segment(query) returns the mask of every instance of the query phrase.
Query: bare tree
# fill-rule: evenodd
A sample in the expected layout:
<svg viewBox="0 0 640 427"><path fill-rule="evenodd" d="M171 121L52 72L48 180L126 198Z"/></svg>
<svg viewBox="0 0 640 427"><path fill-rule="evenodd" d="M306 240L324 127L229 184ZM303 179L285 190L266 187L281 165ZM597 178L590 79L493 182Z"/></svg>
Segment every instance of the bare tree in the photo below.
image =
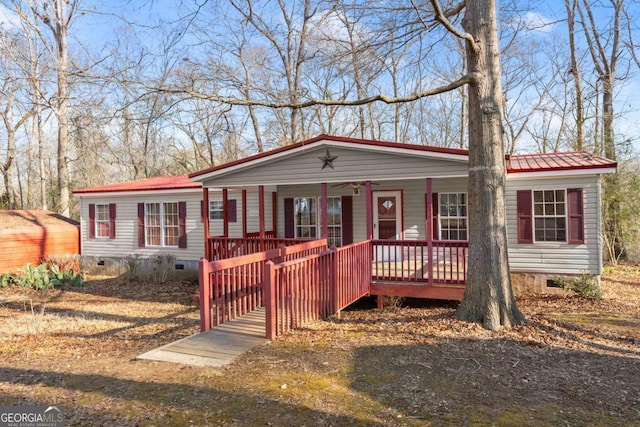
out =
<svg viewBox="0 0 640 427"><path fill-rule="evenodd" d="M576 43L575 23L576 19L576 14L579 5L577 0L565 0L565 6L567 17L568 32L571 61L569 72L573 77L575 90L575 119L576 127L575 150L580 151L584 150L584 113L583 100L582 77Z"/></svg>
<svg viewBox="0 0 640 427"><path fill-rule="evenodd" d="M31 110L22 101L21 96L24 86L16 53L23 47L19 39L9 32L0 35L0 47L2 54L0 61L0 116L6 137L6 155L4 163L0 165L4 182L3 195L0 199L0 205L10 209L18 206L14 184L14 173L16 165L16 133L25 123L31 115Z"/></svg>

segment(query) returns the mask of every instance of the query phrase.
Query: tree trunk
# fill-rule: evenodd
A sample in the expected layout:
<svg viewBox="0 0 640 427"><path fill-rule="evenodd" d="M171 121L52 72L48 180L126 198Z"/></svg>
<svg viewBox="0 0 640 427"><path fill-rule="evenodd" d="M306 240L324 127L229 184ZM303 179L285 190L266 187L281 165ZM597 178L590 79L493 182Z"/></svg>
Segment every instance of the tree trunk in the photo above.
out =
<svg viewBox="0 0 640 427"><path fill-rule="evenodd" d="M468 86L469 108L469 181L468 185L469 209L469 268L464 298L456 313L458 319L482 323L485 328L495 330L524 322L525 318L518 308L512 290L507 254L504 190L506 177L503 141L503 103L501 83L499 48L498 44L495 0L467 0L463 26L475 41L475 45L467 42L467 60L469 71L476 76L476 81Z"/></svg>
<svg viewBox="0 0 640 427"><path fill-rule="evenodd" d="M565 0L565 6L567 14L568 31L571 61L571 73L574 79L576 106L575 110L576 128L576 141L572 145L574 150L581 151L584 149L584 111L583 102L582 79L579 67L579 63L577 57L578 54L575 41L575 20L577 4L577 0Z"/></svg>
<svg viewBox="0 0 640 427"><path fill-rule="evenodd" d="M66 2L62 0L57 0L55 3L55 34L58 53L57 77L58 81L58 88L57 92L58 100L58 147L57 156L59 201L58 208L58 212L65 216L70 216L69 199L69 181L68 158L68 115L67 111L68 101L68 82L67 75L68 63L67 36L68 22L66 16L65 6Z"/></svg>

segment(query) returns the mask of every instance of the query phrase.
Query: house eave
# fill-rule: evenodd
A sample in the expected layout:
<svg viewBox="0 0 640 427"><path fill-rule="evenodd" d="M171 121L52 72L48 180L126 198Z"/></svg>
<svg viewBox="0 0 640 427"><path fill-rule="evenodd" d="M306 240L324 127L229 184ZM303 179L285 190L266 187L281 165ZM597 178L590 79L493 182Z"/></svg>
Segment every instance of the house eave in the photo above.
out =
<svg viewBox="0 0 640 427"><path fill-rule="evenodd" d="M119 190L90 192L74 192L73 195L79 198L102 198L123 197L157 196L160 194L165 195L199 194L203 193L202 190L199 186L198 188L168 189L161 189L163 188L156 189L134 190L123 191ZM209 188L209 191L219 192L221 190L213 188Z"/></svg>
<svg viewBox="0 0 640 427"><path fill-rule="evenodd" d="M574 168L562 170L549 170L535 171L513 172L507 172L507 180L521 180L535 178L549 178L566 177L589 176L602 174L615 173L617 169L614 167L608 167L604 168Z"/></svg>
<svg viewBox="0 0 640 427"><path fill-rule="evenodd" d="M273 162L281 159L293 157L308 151L320 149L324 147L357 150L357 151L378 152L390 154L445 160L462 163L468 163L468 155L436 150L432 151L418 148L409 144L405 147L392 146L390 143L368 144L364 144L361 142L353 142L348 140L318 139L311 142L300 145L296 147L256 156L245 161L230 164L226 166L222 164L219 168L206 172L197 172L188 176L192 181L201 183L222 176L235 173L243 169L253 168ZM274 181L268 183L274 185L280 185L285 184Z"/></svg>

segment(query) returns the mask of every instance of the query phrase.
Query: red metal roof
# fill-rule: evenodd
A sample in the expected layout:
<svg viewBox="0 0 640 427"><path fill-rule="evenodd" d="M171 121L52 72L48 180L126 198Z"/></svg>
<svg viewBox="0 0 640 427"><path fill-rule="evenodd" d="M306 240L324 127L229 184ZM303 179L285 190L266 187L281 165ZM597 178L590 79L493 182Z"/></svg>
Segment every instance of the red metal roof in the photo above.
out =
<svg viewBox="0 0 640 427"><path fill-rule="evenodd" d="M92 187L74 190L73 194L85 194L91 193L114 192L141 191L163 190L186 189L202 189L201 184L191 181L188 175L181 175L177 176L161 176L126 182L112 184L108 184Z"/></svg>
<svg viewBox="0 0 640 427"><path fill-rule="evenodd" d="M601 156L594 155L585 151L578 152L561 152L530 154L523 154L507 156L507 173L534 172L572 170L610 168L614 168L618 165L616 162Z"/></svg>
<svg viewBox="0 0 640 427"><path fill-rule="evenodd" d="M194 182L190 178L195 177L283 152L322 141L342 142L366 146L394 148L410 151L416 151L468 156L468 150L451 148L438 147L341 137L325 135L320 136L294 144L251 156L224 164L192 173L188 175L154 177L135 181L104 185L74 190L73 194L84 194L110 192L145 191L184 189L198 189L202 188L200 183ZM618 165L615 161L583 151L578 152L562 152L531 154L517 154L506 156L507 164L507 173L537 172L570 170L614 168Z"/></svg>
<svg viewBox="0 0 640 427"><path fill-rule="evenodd" d="M587 152L564 152L533 154L518 154L506 156L507 164L507 173L553 171L586 169L615 168L618 163L603 157L593 155ZM393 148L410 151L416 151L468 156L468 150L464 149L449 148L383 141L379 141L335 136L331 135L318 135L320 136L266 152L261 153L227 163L191 173L189 177L193 178L199 176L284 152L323 141L342 142L367 146Z"/></svg>

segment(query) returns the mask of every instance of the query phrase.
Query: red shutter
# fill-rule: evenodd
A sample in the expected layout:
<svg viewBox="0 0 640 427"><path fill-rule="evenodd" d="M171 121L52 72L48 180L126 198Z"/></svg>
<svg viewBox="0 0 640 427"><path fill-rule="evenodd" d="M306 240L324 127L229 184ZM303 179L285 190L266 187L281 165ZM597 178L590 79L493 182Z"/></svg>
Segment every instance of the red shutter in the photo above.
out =
<svg viewBox="0 0 640 427"><path fill-rule="evenodd" d="M138 210L137 208L138 214L138 247L146 247L145 240L145 203L138 203Z"/></svg>
<svg viewBox="0 0 640 427"><path fill-rule="evenodd" d="M228 199L227 202L227 211L226 213L228 222L237 222L237 200L233 199Z"/></svg>
<svg viewBox="0 0 640 427"><path fill-rule="evenodd" d="M342 245L344 246L353 243L353 196L341 196L341 206L342 210L341 214L342 218Z"/></svg>
<svg viewBox="0 0 640 427"><path fill-rule="evenodd" d="M568 244L584 244L584 220L583 189L567 189L567 203L568 225Z"/></svg>
<svg viewBox="0 0 640 427"><path fill-rule="evenodd" d="M186 219L186 202L178 202L178 221L179 231L178 248L187 248Z"/></svg>
<svg viewBox="0 0 640 427"><path fill-rule="evenodd" d="M433 231L433 240L439 240L439 217L438 219L439 211L439 200L438 193L432 193L432 199L433 219L432 223Z"/></svg>
<svg viewBox="0 0 640 427"><path fill-rule="evenodd" d="M533 243L533 228L532 205L532 196L531 190L519 190L517 193L517 233L518 243Z"/></svg>
<svg viewBox="0 0 640 427"><path fill-rule="evenodd" d="M89 204L88 208L89 210L89 226L88 234L90 239L96 238L95 237L95 204Z"/></svg>
<svg viewBox="0 0 640 427"><path fill-rule="evenodd" d="M116 237L116 205L114 204L109 204L109 238L111 239L115 239Z"/></svg>
<svg viewBox="0 0 640 427"><path fill-rule="evenodd" d="M284 212L285 238L291 238L295 237L295 225L294 214L295 216L294 207L294 198L284 198Z"/></svg>

